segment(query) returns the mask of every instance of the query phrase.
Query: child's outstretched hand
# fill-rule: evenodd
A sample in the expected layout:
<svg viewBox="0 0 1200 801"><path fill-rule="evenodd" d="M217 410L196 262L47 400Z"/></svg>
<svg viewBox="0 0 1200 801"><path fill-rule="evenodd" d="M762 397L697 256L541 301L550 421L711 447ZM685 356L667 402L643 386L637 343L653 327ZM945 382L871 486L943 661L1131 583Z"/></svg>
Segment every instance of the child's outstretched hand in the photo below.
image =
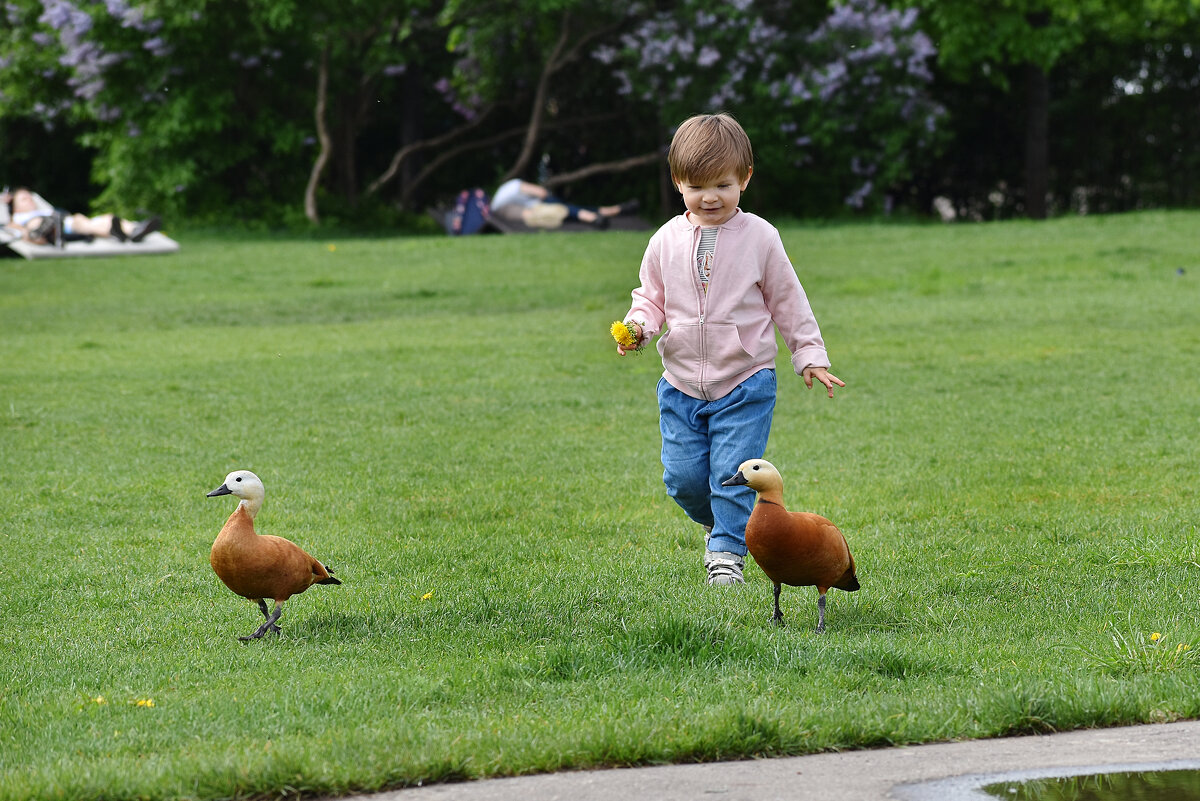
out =
<svg viewBox="0 0 1200 801"><path fill-rule="evenodd" d="M623 344L619 339L617 345L617 351L620 356L623 356L630 352L634 352L640 348L643 335L643 328L637 323L628 323L627 326L633 330L630 332L635 338L633 343ZM620 323L614 323L614 337L618 333L616 328Z"/></svg>
<svg viewBox="0 0 1200 801"><path fill-rule="evenodd" d="M812 389L814 385L814 379L822 384L826 387L829 399L834 397L834 384L842 388L846 384L823 367L815 367L811 366L805 368L802 372L802 376L807 388Z"/></svg>

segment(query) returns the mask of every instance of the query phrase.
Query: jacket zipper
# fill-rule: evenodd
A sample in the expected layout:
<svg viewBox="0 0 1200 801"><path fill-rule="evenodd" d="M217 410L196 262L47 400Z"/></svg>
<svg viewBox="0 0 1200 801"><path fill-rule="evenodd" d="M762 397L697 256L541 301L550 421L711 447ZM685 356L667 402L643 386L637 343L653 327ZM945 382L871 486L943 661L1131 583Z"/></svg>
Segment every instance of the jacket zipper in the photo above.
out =
<svg viewBox="0 0 1200 801"><path fill-rule="evenodd" d="M699 314L698 319L699 328L698 332L699 338L700 362L697 380L699 390L706 400L710 400L705 385L705 377L707 370L707 343L705 334L706 296L697 271L697 262L700 239L700 230L697 226L694 230L694 243L692 265L693 284L697 293Z"/></svg>

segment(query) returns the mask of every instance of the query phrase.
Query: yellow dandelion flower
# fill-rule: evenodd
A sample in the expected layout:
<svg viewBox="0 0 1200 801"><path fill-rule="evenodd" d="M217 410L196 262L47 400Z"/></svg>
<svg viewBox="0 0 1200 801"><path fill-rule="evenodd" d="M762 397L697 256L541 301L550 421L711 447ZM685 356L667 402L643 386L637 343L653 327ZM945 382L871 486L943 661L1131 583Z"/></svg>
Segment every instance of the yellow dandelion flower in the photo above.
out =
<svg viewBox="0 0 1200 801"><path fill-rule="evenodd" d="M1150 638L1152 642L1156 642L1161 639L1162 635L1158 632L1152 633Z"/></svg>
<svg viewBox="0 0 1200 801"><path fill-rule="evenodd" d="M618 344L627 349L638 349L638 337L636 329L628 323L617 321L612 324L611 329L611 334Z"/></svg>
<svg viewBox="0 0 1200 801"><path fill-rule="evenodd" d="M421 596L421 600L429 600L433 597L433 593L434 592L430 591Z"/></svg>
<svg viewBox="0 0 1200 801"><path fill-rule="evenodd" d="M138 699L135 704L139 707L151 708L155 706L153 699L148 698L144 699Z"/></svg>
<svg viewBox="0 0 1200 801"><path fill-rule="evenodd" d="M332 253L336 251L336 245L334 244L329 244L327 247L328 251Z"/></svg>
<svg viewBox="0 0 1200 801"><path fill-rule="evenodd" d="M107 702L105 698L101 695L96 697L92 699L95 704L100 705L105 705Z"/></svg>

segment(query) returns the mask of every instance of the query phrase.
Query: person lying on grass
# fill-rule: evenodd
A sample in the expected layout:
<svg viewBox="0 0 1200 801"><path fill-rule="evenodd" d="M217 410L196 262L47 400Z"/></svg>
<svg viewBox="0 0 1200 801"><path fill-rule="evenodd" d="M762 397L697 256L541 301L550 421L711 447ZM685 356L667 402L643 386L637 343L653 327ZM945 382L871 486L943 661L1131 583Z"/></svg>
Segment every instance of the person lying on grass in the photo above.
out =
<svg viewBox="0 0 1200 801"><path fill-rule="evenodd" d="M7 202L10 208L11 225L21 231L22 237L33 244L59 244L63 241L97 238L112 238L122 242L129 241L137 243L161 227L161 218L154 216L138 222L123 219L115 214L102 214L91 217L43 205L31 190L21 187L4 197L0 197L0 202Z"/></svg>
<svg viewBox="0 0 1200 801"><path fill-rule="evenodd" d="M753 173L753 151L747 134L730 115L697 115L680 124L667 153L673 181L687 210L666 223L651 237L640 268L640 285L632 291L633 304L623 319L634 338L632 347L618 342L617 351L622 356L645 345L666 327L666 334L657 342L665 370L658 384L664 480L669 495L705 532L705 564L709 586L743 583L745 532L755 493L721 484L744 460L763 457L776 401L776 325L792 353L792 366L810 388L819 381L830 396L845 383L828 372L830 363L815 317L777 231L769 222L737 207Z"/></svg>

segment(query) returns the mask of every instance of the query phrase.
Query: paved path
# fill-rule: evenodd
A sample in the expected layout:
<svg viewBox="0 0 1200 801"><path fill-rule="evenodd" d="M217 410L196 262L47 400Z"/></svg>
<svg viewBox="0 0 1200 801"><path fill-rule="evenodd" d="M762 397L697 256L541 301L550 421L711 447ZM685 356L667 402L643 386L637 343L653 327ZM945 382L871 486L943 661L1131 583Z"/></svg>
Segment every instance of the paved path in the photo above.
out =
<svg viewBox="0 0 1200 801"><path fill-rule="evenodd" d="M763 760L560 773L414 788L356 798L360 801L580 801L689 801L712 798L716 801L880 801L948 801L972 798L991 798L970 789L980 783L960 777L1028 771L1031 775L1065 775L1090 772L1086 767L1200 767L1200 720L1168 724L1082 731L1048 735L935 744Z"/></svg>

